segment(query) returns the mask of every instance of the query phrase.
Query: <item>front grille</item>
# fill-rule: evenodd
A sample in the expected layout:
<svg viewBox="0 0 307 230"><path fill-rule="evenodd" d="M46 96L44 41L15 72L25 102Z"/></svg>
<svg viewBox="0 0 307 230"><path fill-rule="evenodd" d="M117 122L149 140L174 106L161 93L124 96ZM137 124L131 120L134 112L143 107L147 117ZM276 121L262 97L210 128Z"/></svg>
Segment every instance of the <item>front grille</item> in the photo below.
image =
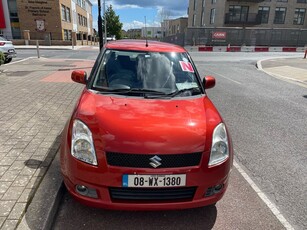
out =
<svg viewBox="0 0 307 230"><path fill-rule="evenodd" d="M181 188L159 188L154 189L150 188L109 188L110 195L112 200L142 201L166 201L170 202L173 201L186 200L184 201L192 200L194 196L196 189L196 187L183 187Z"/></svg>
<svg viewBox="0 0 307 230"><path fill-rule="evenodd" d="M151 158L157 155L161 160L160 163L162 164L157 168L168 168L183 167L196 166L200 164L202 153L200 152L195 153L179 154L156 154L156 155L152 154L131 154L123 153L107 152L106 155L107 159L107 163L112 166L124 167L141 168L154 168L149 164L151 163L150 158Z"/></svg>

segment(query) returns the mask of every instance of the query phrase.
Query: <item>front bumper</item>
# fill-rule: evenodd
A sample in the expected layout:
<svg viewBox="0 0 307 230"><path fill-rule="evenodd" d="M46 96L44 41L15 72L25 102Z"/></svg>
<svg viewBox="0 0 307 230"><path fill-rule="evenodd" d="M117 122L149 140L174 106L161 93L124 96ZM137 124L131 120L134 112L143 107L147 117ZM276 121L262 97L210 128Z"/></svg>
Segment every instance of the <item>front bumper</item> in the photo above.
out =
<svg viewBox="0 0 307 230"><path fill-rule="evenodd" d="M70 155L62 152L61 157L61 165L64 182L69 192L75 199L84 204L90 206L100 208L120 210L162 210L183 209L200 207L214 204L222 198L227 188L230 169L231 167L231 159L218 166L211 168L206 167L203 160L201 165L196 167L192 167L165 169L146 169L128 168L109 166L105 164L95 167L84 163L77 160ZM149 200L144 201L130 200L117 200L113 199L109 188L122 188L122 176L125 174L147 174L151 175L164 174L186 174L186 187L196 187L194 195L191 199L183 200L165 200L161 201ZM76 185L82 185L94 190L97 192L97 198L93 198L81 195L76 190ZM207 190L221 183L224 187L217 193L206 197Z"/></svg>

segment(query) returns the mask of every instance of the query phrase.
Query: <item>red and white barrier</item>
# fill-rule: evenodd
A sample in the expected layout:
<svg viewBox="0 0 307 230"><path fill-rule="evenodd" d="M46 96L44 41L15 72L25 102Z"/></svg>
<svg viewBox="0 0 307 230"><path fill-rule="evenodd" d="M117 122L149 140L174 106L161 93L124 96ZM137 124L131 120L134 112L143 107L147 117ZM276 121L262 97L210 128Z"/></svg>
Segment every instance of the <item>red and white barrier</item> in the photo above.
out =
<svg viewBox="0 0 307 230"><path fill-rule="evenodd" d="M257 46L188 46L186 47L185 47L187 51L192 52L304 52L307 48L307 47L277 47Z"/></svg>

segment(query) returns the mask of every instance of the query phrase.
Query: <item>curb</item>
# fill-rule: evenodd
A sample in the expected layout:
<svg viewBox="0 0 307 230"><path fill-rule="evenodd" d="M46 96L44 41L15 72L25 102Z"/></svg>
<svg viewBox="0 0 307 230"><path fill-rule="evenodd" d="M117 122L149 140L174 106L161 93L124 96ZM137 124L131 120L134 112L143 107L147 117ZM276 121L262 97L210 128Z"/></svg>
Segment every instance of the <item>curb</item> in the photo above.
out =
<svg viewBox="0 0 307 230"><path fill-rule="evenodd" d="M62 177L60 170L59 151L58 151L48 170L45 175L40 184L31 202L27 208L25 213L20 223L17 227L17 230L47 230L51 229L61 200L65 191L65 186L63 182Z"/></svg>

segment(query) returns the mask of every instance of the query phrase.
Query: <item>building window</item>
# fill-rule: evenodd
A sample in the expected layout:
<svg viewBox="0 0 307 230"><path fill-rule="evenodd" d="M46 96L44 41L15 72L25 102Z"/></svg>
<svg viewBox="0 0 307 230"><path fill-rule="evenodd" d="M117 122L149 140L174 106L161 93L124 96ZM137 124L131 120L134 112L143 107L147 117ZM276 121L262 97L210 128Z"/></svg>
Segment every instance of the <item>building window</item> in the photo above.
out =
<svg viewBox="0 0 307 230"><path fill-rule="evenodd" d="M207 0L203 0L202 2L202 6L204 9L205 5L205 1Z"/></svg>
<svg viewBox="0 0 307 230"><path fill-rule="evenodd" d="M293 19L293 24L298 25L303 25L304 23L305 14L306 10L305 8L297 8L296 10L295 8L294 21Z"/></svg>
<svg viewBox="0 0 307 230"><path fill-rule="evenodd" d="M277 7L275 10L275 14L274 23L277 24L284 24L285 19L286 15L286 8L284 7Z"/></svg>
<svg viewBox="0 0 307 230"><path fill-rule="evenodd" d="M261 21L261 23L268 23L269 15L270 7L263 6L259 6L258 13L258 15Z"/></svg>
<svg viewBox="0 0 307 230"><path fill-rule="evenodd" d="M233 6L229 6L229 21L232 22L245 22L247 21L249 8L250 7L246 6L232 5Z"/></svg>
<svg viewBox="0 0 307 230"><path fill-rule="evenodd" d="M67 7L63 5L61 5L61 9L62 19L64 21L71 22L71 19L70 8Z"/></svg>
<svg viewBox="0 0 307 230"><path fill-rule="evenodd" d="M288 2L288 0L277 0L277 2Z"/></svg>
<svg viewBox="0 0 307 230"><path fill-rule="evenodd" d="M66 17L66 13L65 6L63 5L61 5L61 9L62 19L63 20L65 21Z"/></svg>
<svg viewBox="0 0 307 230"><path fill-rule="evenodd" d="M297 0L297 3L307 3L307 0Z"/></svg>
<svg viewBox="0 0 307 230"><path fill-rule="evenodd" d="M71 19L70 8L66 7L66 21L71 22Z"/></svg>
<svg viewBox="0 0 307 230"><path fill-rule="evenodd" d="M198 0L194 0L193 7L194 12L196 9L196 1Z"/></svg>
<svg viewBox="0 0 307 230"><path fill-rule="evenodd" d="M216 3L216 0L211 0L211 3L214 4Z"/></svg>
<svg viewBox="0 0 307 230"><path fill-rule="evenodd" d="M213 8L212 10L211 8L210 15L210 24L214 24L215 18L215 8Z"/></svg>
<svg viewBox="0 0 307 230"><path fill-rule="evenodd" d="M73 31L64 29L63 31L64 35L64 40L66 41L70 41L71 39L71 32Z"/></svg>
<svg viewBox="0 0 307 230"><path fill-rule="evenodd" d="M196 15L194 13L193 18L193 26L196 26Z"/></svg>
<svg viewBox="0 0 307 230"><path fill-rule="evenodd" d="M205 12L203 8L201 18L201 26L204 26L205 24Z"/></svg>

